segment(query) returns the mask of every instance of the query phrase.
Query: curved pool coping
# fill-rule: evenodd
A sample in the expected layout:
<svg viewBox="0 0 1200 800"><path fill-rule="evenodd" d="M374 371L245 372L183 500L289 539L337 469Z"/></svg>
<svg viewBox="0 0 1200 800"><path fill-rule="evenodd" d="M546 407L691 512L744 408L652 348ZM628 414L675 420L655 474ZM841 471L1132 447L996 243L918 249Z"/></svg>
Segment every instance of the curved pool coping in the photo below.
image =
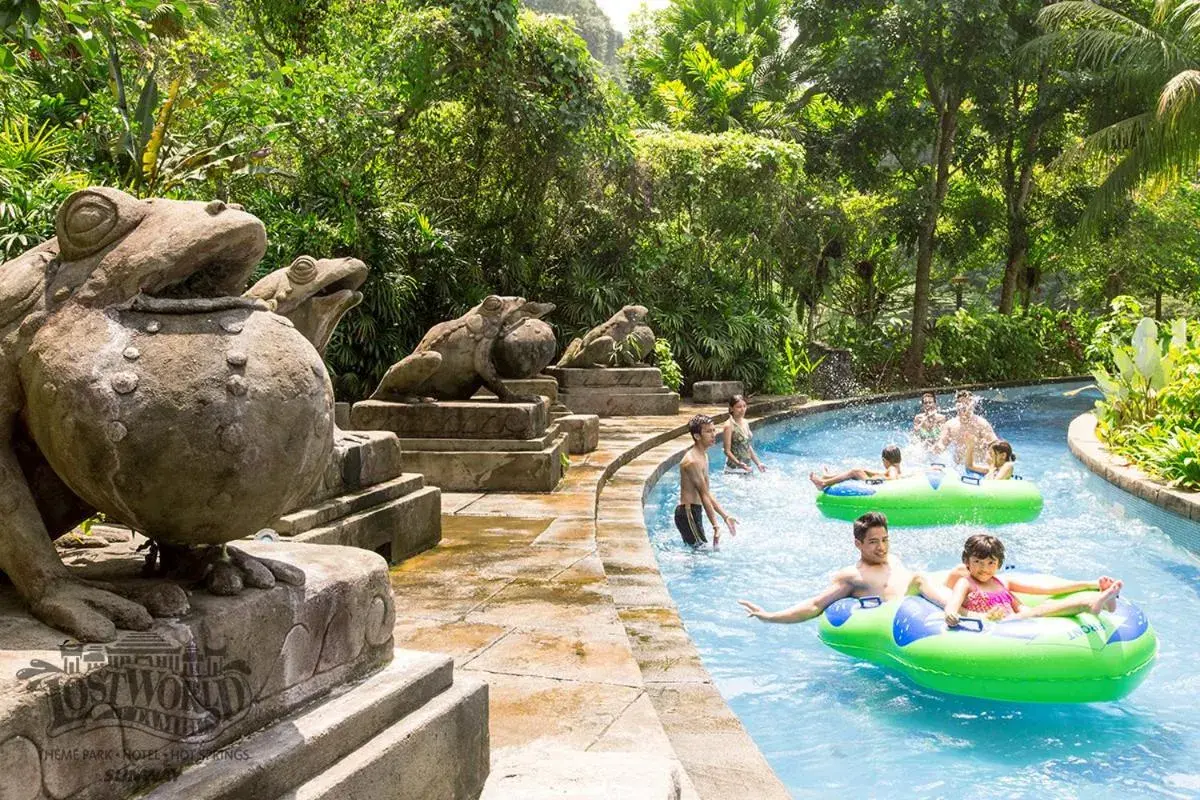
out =
<svg viewBox="0 0 1200 800"><path fill-rule="evenodd" d="M685 627L663 579L644 522L644 500L665 472L678 463L692 443L683 424L630 447L608 465L596 485L596 544L618 614L652 704L680 762L701 798L719 800L740 795L763 799L791 797L715 685ZM962 389L991 389L1081 381L1087 376L1064 376L1031 381L983 383L917 389L802 404L801 398L782 398L749 406L747 413L751 427L851 407L918 397L928 390L940 393ZM714 415L714 422L723 423L729 414Z"/></svg>
<svg viewBox="0 0 1200 800"><path fill-rule="evenodd" d="M1200 492L1189 492L1173 488L1154 479L1126 460L1110 453L1096 435L1097 419L1093 413L1085 413L1074 419L1068 428L1068 446L1077 459L1091 471L1115 486L1125 491L1186 519L1200 522Z"/></svg>

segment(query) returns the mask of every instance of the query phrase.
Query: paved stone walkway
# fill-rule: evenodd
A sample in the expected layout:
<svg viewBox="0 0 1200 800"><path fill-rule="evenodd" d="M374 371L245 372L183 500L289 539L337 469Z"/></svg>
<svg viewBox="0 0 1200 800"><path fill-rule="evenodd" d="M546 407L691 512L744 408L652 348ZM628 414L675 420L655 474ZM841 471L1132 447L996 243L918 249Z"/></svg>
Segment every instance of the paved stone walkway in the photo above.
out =
<svg viewBox="0 0 1200 800"><path fill-rule="evenodd" d="M641 515L645 483L691 443L677 434L692 413L724 414L725 408L689 406L679 416L602 419L600 448L573 458L563 483L550 494L443 494L443 540L438 547L410 559L391 572L397 612L396 646L452 655L458 668L488 681L493 772L485 798L563 796L563 764L575 763L582 783L569 791L572 797L610 797L615 766L628 771L661 765L672 774L673 790L663 795L660 782L642 781L638 793L622 797L785 798L789 796L710 680L661 580ZM509 792L495 788L553 761L544 778L545 795L535 793L538 775ZM627 754L615 760L604 753Z"/></svg>

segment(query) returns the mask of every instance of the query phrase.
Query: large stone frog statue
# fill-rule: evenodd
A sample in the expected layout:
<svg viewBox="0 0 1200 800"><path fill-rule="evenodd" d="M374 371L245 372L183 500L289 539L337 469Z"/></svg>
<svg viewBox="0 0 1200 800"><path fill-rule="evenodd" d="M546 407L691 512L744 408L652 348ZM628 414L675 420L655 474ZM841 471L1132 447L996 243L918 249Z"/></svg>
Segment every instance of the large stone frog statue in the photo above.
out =
<svg viewBox="0 0 1200 800"><path fill-rule="evenodd" d="M0 567L38 618L85 641L111 641L117 628L146 629L152 612L187 609L180 587L160 582L135 601L75 577L59 560L51 541L97 509L133 527L176 555L204 553L200 561L209 589L223 593L303 581L303 575L287 564L255 558L224 545L270 524L318 481L333 448L332 388L320 356L289 320L270 312L263 300L238 296L265 249L265 230L256 218L226 203L136 199L114 189L92 188L74 193L57 212L55 237L0 267Z"/></svg>
<svg viewBox="0 0 1200 800"><path fill-rule="evenodd" d="M291 320L322 356L339 321L347 312L362 302L363 296L359 289L367 279L368 269L362 261L352 258L315 259L307 255L300 255L287 268L275 270L262 278L246 291L245 296L262 299L270 310Z"/></svg>
<svg viewBox="0 0 1200 800"><path fill-rule="evenodd" d="M649 309L639 305L627 305L605 322L589 331L582 338L576 338L568 345L558 363L558 367L591 368L616 366L621 367L633 366L646 360L653 351L656 337L645 322Z"/></svg>
<svg viewBox="0 0 1200 800"><path fill-rule="evenodd" d="M524 298L490 295L458 319L437 324L424 336L412 353L392 366L383 377L371 399L407 403L441 400L468 400L484 385L504 402L536 402L540 398L515 395L503 382L497 366L497 345L508 336L514 337L505 353L505 362L526 362L515 350L526 350L535 363L523 363L520 371L539 371L553 355L545 357L543 327L553 343L553 331L547 326L534 327L535 336L517 339L518 333L525 334L532 328L527 323L537 320L554 309L554 304L529 301Z"/></svg>

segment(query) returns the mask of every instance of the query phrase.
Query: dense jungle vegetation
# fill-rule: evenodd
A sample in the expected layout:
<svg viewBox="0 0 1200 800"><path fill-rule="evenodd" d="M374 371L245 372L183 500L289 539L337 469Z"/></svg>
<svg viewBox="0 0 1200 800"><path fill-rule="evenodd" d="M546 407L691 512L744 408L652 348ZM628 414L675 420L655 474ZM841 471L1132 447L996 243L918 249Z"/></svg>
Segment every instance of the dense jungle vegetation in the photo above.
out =
<svg viewBox="0 0 1200 800"><path fill-rule="evenodd" d="M1084 372L1095 328L1115 298L1133 296L1158 318L1195 315L1200 274L1200 192L1194 182L1200 138L1199 10L1180 0L1046 3L1035 0L674 0L664 11L640 13L623 45L592 2L538 4L576 17L541 15L510 0L0 0L0 261L13 257L52 234L56 205L75 188L104 183L136 194L236 201L265 222L271 240L262 272L284 266L297 254L357 256L372 268L364 304L344 319L328 354L340 397L357 398L435 322L462 313L488 293L522 294L558 304L550 319L564 340L601 321L628 301L649 305L655 329L669 342L687 380L737 377L758 391L788 392L807 380L814 340L851 350L861 386L1009 379Z"/></svg>

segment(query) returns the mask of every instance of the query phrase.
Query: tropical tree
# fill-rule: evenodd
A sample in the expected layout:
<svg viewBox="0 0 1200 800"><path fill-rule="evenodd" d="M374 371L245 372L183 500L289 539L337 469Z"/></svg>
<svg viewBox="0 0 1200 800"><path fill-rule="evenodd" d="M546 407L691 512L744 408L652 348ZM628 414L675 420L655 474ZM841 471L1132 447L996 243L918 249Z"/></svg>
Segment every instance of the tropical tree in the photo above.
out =
<svg viewBox="0 0 1200 800"><path fill-rule="evenodd" d="M796 74L795 50L784 46L785 8L784 0L675 0L665 9L635 17L633 32L621 54L632 94L652 118L678 128L702 132L715 132L736 129L779 132L807 95Z"/></svg>
<svg viewBox="0 0 1200 800"><path fill-rule="evenodd" d="M1200 4L1192 0L1156 0L1149 19L1142 23L1135 16L1085 0L1068 0L1045 7L1037 20L1050 31L1030 45L1031 52L1067 54L1079 67L1092 71L1121 96L1132 95L1141 99L1137 112L1104 127L1082 140L1069 156L1096 166L1104 177L1082 222L1093 229L1101 213L1113 210L1133 189L1148 183L1157 190L1193 175L1200 164Z"/></svg>

